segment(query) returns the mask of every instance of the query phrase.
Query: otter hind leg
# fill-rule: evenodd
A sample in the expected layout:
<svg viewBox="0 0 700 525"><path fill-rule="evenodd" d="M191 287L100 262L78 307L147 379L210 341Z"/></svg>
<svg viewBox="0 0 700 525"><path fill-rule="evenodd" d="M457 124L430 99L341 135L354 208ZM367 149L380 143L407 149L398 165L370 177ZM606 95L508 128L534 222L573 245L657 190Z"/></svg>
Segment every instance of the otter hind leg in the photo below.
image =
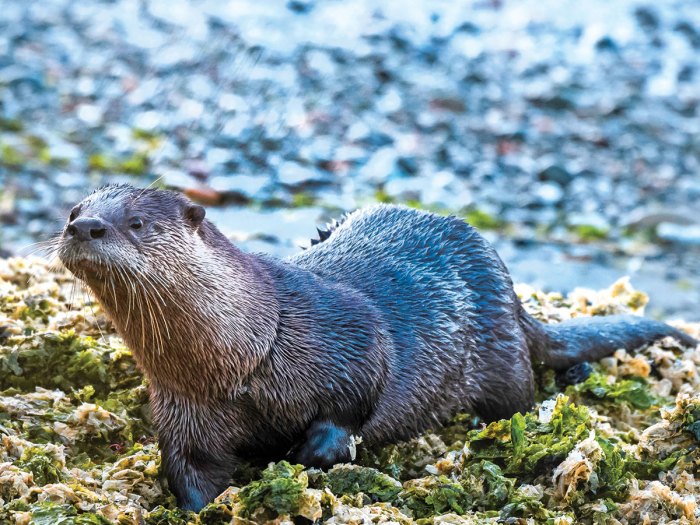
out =
<svg viewBox="0 0 700 525"><path fill-rule="evenodd" d="M481 356L480 367L475 379L478 386L478 394L472 402L472 407L481 418L488 422L510 418L517 412L524 413L533 407L535 397L534 376L526 345L517 335L508 339L507 337L485 344Z"/></svg>
<svg viewBox="0 0 700 525"><path fill-rule="evenodd" d="M352 454L353 440L351 430L338 426L328 421L314 421L306 432L303 442L291 454L293 460L308 467L329 468L338 463L345 463L354 459Z"/></svg>

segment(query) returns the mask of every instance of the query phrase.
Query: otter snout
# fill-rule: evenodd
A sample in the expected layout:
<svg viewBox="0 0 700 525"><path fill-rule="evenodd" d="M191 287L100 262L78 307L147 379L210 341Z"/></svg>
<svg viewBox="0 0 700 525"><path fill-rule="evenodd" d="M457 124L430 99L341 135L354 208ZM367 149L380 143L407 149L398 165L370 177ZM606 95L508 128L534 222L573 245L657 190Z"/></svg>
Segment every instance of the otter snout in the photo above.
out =
<svg viewBox="0 0 700 525"><path fill-rule="evenodd" d="M94 217L82 217L74 220L67 226L66 231L67 235L79 241L88 241L104 237L107 230L107 226L102 219Z"/></svg>

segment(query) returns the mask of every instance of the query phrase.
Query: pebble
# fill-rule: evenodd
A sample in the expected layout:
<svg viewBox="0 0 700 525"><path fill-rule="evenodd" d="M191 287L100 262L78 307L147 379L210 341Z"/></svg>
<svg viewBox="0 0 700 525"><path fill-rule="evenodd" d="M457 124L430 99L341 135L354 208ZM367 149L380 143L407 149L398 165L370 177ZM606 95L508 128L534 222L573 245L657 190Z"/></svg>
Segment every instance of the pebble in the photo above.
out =
<svg viewBox="0 0 700 525"><path fill-rule="evenodd" d="M675 223L663 222L656 227L656 233L662 240L689 246L700 246L700 224L688 225L683 225Z"/></svg>
<svg viewBox="0 0 700 525"><path fill-rule="evenodd" d="M56 0L43 3L0 0L0 142L5 165L0 166L0 189L13 187L26 203L16 209L16 225L3 227L2 248L27 235L23 225L49 215L49 208L72 206L77 190L117 179L145 184L161 174L163 184L183 190L197 188L216 201L284 202L301 194L314 211L309 226L324 213L345 211L373 200L383 192L397 200L414 199L456 212L470 206L509 222L510 230L534 238L550 231L562 242L571 240L570 226L589 225L608 230L616 240L637 217L654 227L666 253L679 245L692 254L696 228L665 215L644 219L667 210L694 220L700 191L700 163L692 147L700 130L697 115L697 73L700 69L700 21L691 1L673 0L652 5L643 0L615 3L599 0L563 6L556 0L487 3L478 8L459 2L357 0L353 2L279 1L272 7L255 0L114 0L97 4ZM249 235L273 251L290 249L303 228L281 231L273 244L264 241L277 226L279 211L270 210L270 218L253 225L262 236ZM91 154L119 163L146 155L143 173L126 176L88 169Z"/></svg>

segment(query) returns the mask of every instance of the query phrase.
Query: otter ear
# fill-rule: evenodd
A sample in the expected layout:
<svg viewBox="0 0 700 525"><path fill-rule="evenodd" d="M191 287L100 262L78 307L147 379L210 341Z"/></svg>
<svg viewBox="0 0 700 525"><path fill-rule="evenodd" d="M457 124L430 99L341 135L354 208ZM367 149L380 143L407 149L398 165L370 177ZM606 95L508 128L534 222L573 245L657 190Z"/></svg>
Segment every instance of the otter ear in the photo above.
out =
<svg viewBox="0 0 700 525"><path fill-rule="evenodd" d="M206 214L205 210L201 205L191 204L186 207L184 214L186 219L191 225L196 227L200 225L204 219Z"/></svg>

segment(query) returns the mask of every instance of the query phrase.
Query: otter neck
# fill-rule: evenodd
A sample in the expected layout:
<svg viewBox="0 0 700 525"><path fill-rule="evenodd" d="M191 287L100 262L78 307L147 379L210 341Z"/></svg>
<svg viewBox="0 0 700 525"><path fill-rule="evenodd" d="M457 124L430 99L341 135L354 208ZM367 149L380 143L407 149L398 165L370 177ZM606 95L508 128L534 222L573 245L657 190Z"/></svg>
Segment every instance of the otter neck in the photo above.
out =
<svg viewBox="0 0 700 525"><path fill-rule="evenodd" d="M228 250L208 252L201 250L186 265L170 268L166 265L160 268L134 275L130 283L117 277L93 288L120 335L131 349L137 362L151 382L158 389L172 391L179 395L198 399L232 395L265 358L276 336L279 319L279 309L271 280L253 255L245 254L232 246Z"/></svg>

